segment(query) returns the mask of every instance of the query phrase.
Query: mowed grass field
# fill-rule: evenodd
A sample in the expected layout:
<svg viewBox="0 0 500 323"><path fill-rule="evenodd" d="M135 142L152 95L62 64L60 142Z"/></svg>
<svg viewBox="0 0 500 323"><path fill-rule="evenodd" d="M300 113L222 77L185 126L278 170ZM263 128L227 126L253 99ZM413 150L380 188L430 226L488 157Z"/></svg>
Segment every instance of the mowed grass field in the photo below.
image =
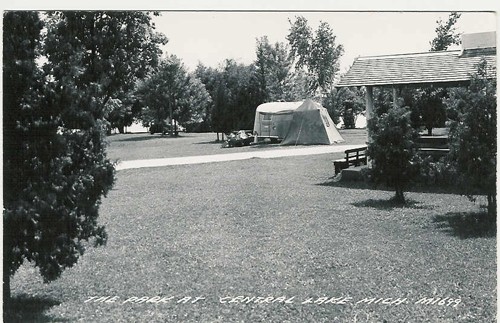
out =
<svg viewBox="0 0 500 323"><path fill-rule="evenodd" d="M362 183L336 183L332 181L334 153L321 155L265 159L254 159L216 163L122 170L118 172L115 186L101 206L100 223L105 224L109 237L106 247L90 248L74 267L64 272L61 278L49 284L44 284L34 268L28 265L22 267L11 282L15 308L11 318L21 321L142 322L494 322L496 318L496 229L484 227L477 215L485 201L481 198L474 204L463 196L419 190L407 193L410 203L405 207L396 207L387 202L394 192L371 189ZM216 136L189 134L181 138L139 139L142 134L111 136L110 158L132 159L234 152L250 149L273 149L251 147L220 149L218 144L209 143ZM342 132L348 144L362 143L364 139L362 131Z"/></svg>
<svg viewBox="0 0 500 323"><path fill-rule="evenodd" d="M222 154L260 150L304 148L304 146L281 146L278 144L270 144L251 146L228 148L222 148L222 142L216 142L217 136L215 133L180 133L178 137L162 136L158 134L152 135L148 133L138 133L134 134L127 134L113 135L108 137L109 146L108 149L108 158L119 161L159 158L179 157L205 155ZM346 141L344 144L366 144L366 130L362 129L356 129L352 130L341 130L340 132ZM343 158L341 154L334 158Z"/></svg>

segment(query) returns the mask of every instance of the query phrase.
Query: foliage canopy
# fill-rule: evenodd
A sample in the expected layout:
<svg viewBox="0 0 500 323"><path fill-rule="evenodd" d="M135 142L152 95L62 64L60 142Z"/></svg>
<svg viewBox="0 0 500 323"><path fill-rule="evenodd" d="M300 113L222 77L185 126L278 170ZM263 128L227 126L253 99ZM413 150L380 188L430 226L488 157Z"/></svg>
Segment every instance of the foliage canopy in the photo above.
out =
<svg viewBox="0 0 500 323"><path fill-rule="evenodd" d="M112 187L114 180L114 165L105 154L105 134L108 124L105 119L109 111L108 104L133 88L136 79L140 77L155 63L160 52L158 45L167 40L154 34L150 15L144 12L79 12L71 11L47 13L42 20L37 12L11 12L4 13L4 73L4 130L4 253L4 297L9 297L10 279L25 259L36 265L45 281L55 280L64 269L72 266L83 252L91 239L97 244L104 244L107 236L104 227L97 224L99 206L102 198ZM45 58L41 64L37 61L40 56Z"/></svg>
<svg viewBox="0 0 500 323"><path fill-rule="evenodd" d="M450 127L450 159L456 170L456 179L465 194L471 197L485 194L488 198L488 210L491 217L496 218L496 185L497 127L496 80L489 75L491 71L486 61L482 60L479 65L476 73L467 87L453 89L450 93L450 97L446 101L447 107L455 112L455 118Z"/></svg>
<svg viewBox="0 0 500 323"><path fill-rule="evenodd" d="M368 144L367 154L371 159L371 176L375 183L383 183L390 187L394 188L396 193L394 200L399 203L404 203L405 199L403 190L418 174L418 148L415 142L418 136L418 132L410 125L410 112L408 107L391 107L388 111L379 116L376 115L368 121L368 127L371 134L371 140Z"/></svg>

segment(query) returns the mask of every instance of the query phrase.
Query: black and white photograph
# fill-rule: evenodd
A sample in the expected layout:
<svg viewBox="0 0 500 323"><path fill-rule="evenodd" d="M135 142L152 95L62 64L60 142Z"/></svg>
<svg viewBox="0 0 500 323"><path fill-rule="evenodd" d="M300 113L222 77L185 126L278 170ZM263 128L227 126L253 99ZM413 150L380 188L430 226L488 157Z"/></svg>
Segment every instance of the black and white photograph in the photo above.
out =
<svg viewBox="0 0 500 323"><path fill-rule="evenodd" d="M3 8L2 60L3 272L3 322L496 322L497 316L497 13L494 7L420 9L216 6L202 5L198 7L104 8L29 7Z"/></svg>

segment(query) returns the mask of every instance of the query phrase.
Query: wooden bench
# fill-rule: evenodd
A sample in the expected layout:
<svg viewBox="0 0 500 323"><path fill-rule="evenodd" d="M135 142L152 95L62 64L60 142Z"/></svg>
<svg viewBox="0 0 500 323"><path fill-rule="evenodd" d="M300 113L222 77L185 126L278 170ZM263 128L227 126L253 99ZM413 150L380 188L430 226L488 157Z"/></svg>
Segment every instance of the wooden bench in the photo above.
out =
<svg viewBox="0 0 500 323"><path fill-rule="evenodd" d="M341 170L348 168L351 166L358 166L362 164L366 165L367 161L366 151L368 147L359 147L361 148L350 149L345 151L345 158L334 161L335 171L335 175L341 172Z"/></svg>
<svg viewBox="0 0 500 323"><path fill-rule="evenodd" d="M436 160L444 156L448 155L449 149L448 136L430 136L422 135L415 141L419 149L419 155L426 157L430 157Z"/></svg>

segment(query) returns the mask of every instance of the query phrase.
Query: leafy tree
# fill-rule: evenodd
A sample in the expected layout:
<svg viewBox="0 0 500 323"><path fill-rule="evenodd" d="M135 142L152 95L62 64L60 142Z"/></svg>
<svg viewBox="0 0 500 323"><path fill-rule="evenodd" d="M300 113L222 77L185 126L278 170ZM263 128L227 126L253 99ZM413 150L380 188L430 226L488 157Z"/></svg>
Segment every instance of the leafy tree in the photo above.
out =
<svg viewBox="0 0 500 323"><path fill-rule="evenodd" d="M365 107L364 98L364 94L361 89L353 88L336 88L327 93L327 94L323 100L323 106L328 110L330 115L335 123L340 122L340 118L342 118L345 129L354 129L357 116L363 113Z"/></svg>
<svg viewBox="0 0 500 323"><path fill-rule="evenodd" d="M467 87L453 89L445 105L454 110L457 115L451 126L450 133L450 158L456 170L457 187L462 188L464 193L472 199L476 196L486 194L488 201L488 214L491 219L496 219L496 169L497 147L497 127L496 82L495 78L491 78L489 67L484 59L478 66L478 70Z"/></svg>
<svg viewBox="0 0 500 323"><path fill-rule="evenodd" d="M446 109L443 102L447 95L447 90L440 88L425 88L422 90L415 90L415 98L413 109L417 112L413 117L413 121L416 125L425 127L428 131L428 135L432 135L433 128L437 127L444 126L446 119ZM439 25L435 28L436 36L430 43L431 47L430 51L442 51L446 50L452 45L459 45L461 36L456 29L456 24L461 15L460 13L454 12L449 14L448 21L444 22L440 19L435 22Z"/></svg>
<svg viewBox="0 0 500 323"><path fill-rule="evenodd" d="M157 71L151 74L145 81L141 83L137 92L140 97L144 107L142 115L142 119L147 125L158 124L165 126L167 118L182 122L191 122L198 121L205 116L206 110L210 103L210 97L203 84L194 76L189 74L179 58L171 55L162 62ZM172 133L173 127L170 128Z"/></svg>
<svg viewBox="0 0 500 323"><path fill-rule="evenodd" d="M125 127L132 125L133 122L139 118L142 108L139 101L133 92L126 93L128 94L118 95L123 99L114 98L109 100L106 105L107 115L106 119L109 123L108 134L112 129L117 128L121 134L125 132Z"/></svg>
<svg viewBox="0 0 500 323"><path fill-rule="evenodd" d="M289 56L288 50L285 44L278 42L273 45L269 43L268 38L265 36L257 40L257 45L256 54L257 58L255 62L255 76L259 86L259 96L263 102L276 101L285 101L291 94L290 84L294 83L291 81L292 73L291 68L292 62Z"/></svg>
<svg viewBox="0 0 500 323"><path fill-rule="evenodd" d="M109 132L112 129L117 128L121 134L125 132L125 127L131 125L133 121L132 108L130 105L127 105L119 99L110 99L107 103L106 107L110 111L107 115L107 121L110 123L109 128Z"/></svg>
<svg viewBox="0 0 500 323"><path fill-rule="evenodd" d="M419 119L418 126L422 126L428 131L427 135L431 136L433 128L445 126L446 117L446 109L443 103L443 99L447 96L445 89L433 89L427 88L420 91L416 91L416 98L414 102L414 107L419 113Z"/></svg>
<svg viewBox="0 0 500 323"><path fill-rule="evenodd" d="M302 70L292 70L289 81L285 85L285 92L284 101L288 102L299 101L305 98L310 97L308 87L312 81L312 77Z"/></svg>
<svg viewBox="0 0 500 323"><path fill-rule="evenodd" d="M204 85L201 81L192 74L189 74L189 78L185 96L181 98L179 104L182 108L177 115L178 120L188 125L195 123L202 123L207 119L211 98Z"/></svg>
<svg viewBox="0 0 500 323"><path fill-rule="evenodd" d="M375 114L368 122L368 127L371 134L371 141L368 145L367 153L372 162L371 173L372 179L377 183L385 183L386 185L395 189L396 194L393 200L398 203L405 203L404 190L406 185L412 181L418 174L418 148L415 142L418 136L418 132L410 126L410 112L408 107L390 107L388 111L379 115Z"/></svg>
<svg viewBox="0 0 500 323"><path fill-rule="evenodd" d="M392 89L385 87L376 87L373 89L373 93L374 105L376 108L373 113L379 116L380 116L385 113L387 113L392 106L393 108L393 96Z"/></svg>
<svg viewBox="0 0 500 323"><path fill-rule="evenodd" d="M37 149L33 146L26 146L26 142L30 139L35 139L34 131L24 132L18 124L23 125L43 120L49 127L49 122L42 119L43 115L35 115L31 113L29 106L36 96L34 92L40 92L36 81L41 77L35 61L38 56L37 49L39 45L43 24L36 12L16 12L12 11L4 13L3 46L3 175L4 180L3 193L4 208L3 219L3 293L4 301L10 299L10 277L22 263L23 253L29 253L27 242L22 241L24 236L28 236L21 230L17 230L27 225L29 220L28 212L23 208L23 212L26 216L17 216L15 208L24 204L23 197L19 194L26 195L27 175L34 172L25 157L31 157L27 149Z"/></svg>
<svg viewBox="0 0 500 323"><path fill-rule="evenodd" d="M261 102L258 96L257 82L255 82L255 65L249 65L239 64L232 60L227 60L221 70L221 77L219 85L219 92L223 96L219 96L215 106L221 108L218 112L222 112L222 131L227 132L232 130L245 129L252 129L255 115L255 109Z"/></svg>
<svg viewBox="0 0 500 323"><path fill-rule="evenodd" d="M293 22L289 20L291 25L287 39L291 47L291 56L295 58L295 67L298 69L304 68L311 77L311 81L308 88L308 93L313 96L319 88L322 93L327 93L331 88L333 84L335 76L339 69L338 60L343 54L344 50L342 45L336 45L335 41L336 37L328 23L322 21L314 34L306 18L300 16Z"/></svg>
<svg viewBox="0 0 500 323"><path fill-rule="evenodd" d="M100 201L114 183L114 166L106 156L105 139L107 104L132 86L136 78L143 76L149 65L154 64L160 51L158 45L165 40L161 37L155 37L149 15L144 12L66 12L50 12L44 25L36 12L7 12L4 16L4 81L4 128L4 251L3 255L4 281L4 297L10 297L10 278L26 259L40 268L40 273L46 282L56 279L64 269L74 265L92 240L97 246L106 242L106 231L97 223ZM40 50L47 60L41 71L36 64L38 43L43 45ZM45 24L45 36L42 43L40 32Z"/></svg>
<svg viewBox="0 0 500 323"><path fill-rule="evenodd" d="M194 73L195 77L199 79L209 94L210 98L209 103L206 109L206 115L202 124L204 124L207 130L211 131L214 129L213 124L214 99L216 89L218 85L218 71L214 68L204 66L202 63L199 63ZM219 133L217 133L218 138ZM219 141L219 138L216 139Z"/></svg>
<svg viewBox="0 0 500 323"><path fill-rule="evenodd" d="M461 16L461 14L456 12L452 12L449 16L447 21L445 22L440 19L435 22L439 25L435 28L436 36L430 43L431 47L431 51L441 51L446 50L452 45L459 45L461 40L461 34L458 33L456 29L456 24L458 20Z"/></svg>
<svg viewBox="0 0 500 323"><path fill-rule="evenodd" d="M76 75L74 82L77 87L81 83L90 85L83 90L93 92L95 104L100 107L104 107L109 99L114 98L123 100L123 95L127 95L134 89L137 79L145 77L150 69L157 65L161 51L158 45L167 43L167 39L162 35L154 31L150 15L144 12L96 12L58 12L49 14L46 55L50 62L57 61L60 67L51 71L57 77L70 71ZM80 65L86 66L85 72L75 70ZM105 109L94 109L103 113L109 112ZM68 33L61 38L58 34ZM73 55L77 51L79 55ZM73 125L75 129L79 125ZM83 114L79 112L74 114Z"/></svg>
<svg viewBox="0 0 500 323"><path fill-rule="evenodd" d="M199 66L196 73L203 76L201 80L205 85L212 99L213 103L211 113L212 129L217 132L227 133L233 130L244 129L252 129L254 119L255 109L262 101L258 81L256 75L256 70L253 64L249 65L239 64L232 60L227 60L216 69L206 68Z"/></svg>

